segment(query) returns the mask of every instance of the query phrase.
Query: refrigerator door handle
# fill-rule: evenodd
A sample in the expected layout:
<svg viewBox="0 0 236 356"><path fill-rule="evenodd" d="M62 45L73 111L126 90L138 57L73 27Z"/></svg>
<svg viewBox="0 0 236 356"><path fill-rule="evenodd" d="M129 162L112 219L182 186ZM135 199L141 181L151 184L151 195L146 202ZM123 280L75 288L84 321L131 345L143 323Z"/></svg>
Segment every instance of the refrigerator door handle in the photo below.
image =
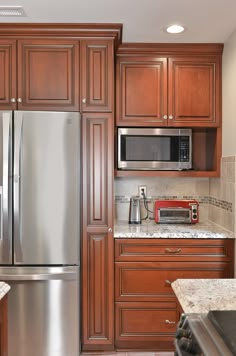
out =
<svg viewBox="0 0 236 356"><path fill-rule="evenodd" d="M10 217L10 211L11 207L9 202L10 200L9 193L10 191L9 180L11 176L11 151L10 146L11 124L12 112L2 112L2 130L3 134L2 141L3 163L2 191L1 198L1 239L8 240L11 238L10 233L10 224L11 226ZM10 241L9 244L10 247Z"/></svg>
<svg viewBox="0 0 236 356"><path fill-rule="evenodd" d="M15 113L14 130L15 130L14 143L14 161L13 178L14 184L13 195L14 203L13 201L14 217L14 242L15 258L15 262L22 262L21 237L21 228L20 205L20 194L21 194L20 190L21 160L21 143L22 139L23 121L23 113L19 111Z"/></svg>
<svg viewBox="0 0 236 356"><path fill-rule="evenodd" d="M51 280L74 280L78 278L78 274L75 272L65 272L61 273L46 273L22 274L1 274L0 277L0 281L8 282L9 281L41 281L46 280L44 281Z"/></svg>

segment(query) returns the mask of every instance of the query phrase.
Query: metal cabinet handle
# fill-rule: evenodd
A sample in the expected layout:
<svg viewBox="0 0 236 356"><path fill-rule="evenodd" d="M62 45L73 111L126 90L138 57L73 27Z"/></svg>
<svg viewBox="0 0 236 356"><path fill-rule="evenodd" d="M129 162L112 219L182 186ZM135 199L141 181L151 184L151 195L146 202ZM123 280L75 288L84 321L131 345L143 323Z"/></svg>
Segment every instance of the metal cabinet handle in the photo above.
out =
<svg viewBox="0 0 236 356"><path fill-rule="evenodd" d="M112 232L112 228L108 228L108 232Z"/></svg>
<svg viewBox="0 0 236 356"><path fill-rule="evenodd" d="M168 119L169 118L171 120L174 118L173 115L169 115Z"/></svg>
<svg viewBox="0 0 236 356"><path fill-rule="evenodd" d="M169 285L171 285L172 282L168 280L165 280L165 283Z"/></svg>
<svg viewBox="0 0 236 356"><path fill-rule="evenodd" d="M15 98L11 98L10 100L13 104L14 102L15 104L16 100Z"/></svg>
<svg viewBox="0 0 236 356"><path fill-rule="evenodd" d="M20 103L22 102L22 98L17 98L17 102Z"/></svg>
<svg viewBox="0 0 236 356"><path fill-rule="evenodd" d="M181 248L174 249L166 248L165 251L167 253L172 253L173 254L181 252Z"/></svg>
<svg viewBox="0 0 236 356"><path fill-rule="evenodd" d="M86 98L83 98L82 100L82 104L83 102L85 105L86 101Z"/></svg>
<svg viewBox="0 0 236 356"><path fill-rule="evenodd" d="M168 116L166 115L164 115L163 118L163 120L167 120Z"/></svg>
<svg viewBox="0 0 236 356"><path fill-rule="evenodd" d="M171 321L167 319L166 321L165 319L165 323L168 324L176 324L176 322L172 321Z"/></svg>

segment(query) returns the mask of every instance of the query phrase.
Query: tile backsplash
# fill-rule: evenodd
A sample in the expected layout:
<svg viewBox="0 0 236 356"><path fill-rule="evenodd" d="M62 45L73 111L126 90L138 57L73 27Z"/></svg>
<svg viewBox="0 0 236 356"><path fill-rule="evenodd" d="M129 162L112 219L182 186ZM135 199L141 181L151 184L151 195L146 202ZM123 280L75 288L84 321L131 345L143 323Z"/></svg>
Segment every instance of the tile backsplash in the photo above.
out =
<svg viewBox="0 0 236 356"><path fill-rule="evenodd" d="M236 164L236 156L229 156L227 157L223 157L221 161L221 178L211 178L209 186L209 219L222 226L232 231L235 231L236 222L235 209L235 186L236 182L235 178Z"/></svg>
<svg viewBox="0 0 236 356"><path fill-rule="evenodd" d="M150 211L153 211L153 202L158 199L195 199L199 201L199 208L200 222L209 219L222 226L232 231L235 231L235 206L236 160L236 156L222 157L221 168L221 178L177 178L149 177L115 178L114 190L115 196L115 218L118 220L124 220L128 221L129 207L129 201L131 196L138 195L138 188L141 184L147 186L148 207ZM142 218L146 217L146 210L142 206ZM149 218L154 216L149 212Z"/></svg>
<svg viewBox="0 0 236 356"><path fill-rule="evenodd" d="M115 178L115 215L117 220L128 220L129 204L130 197L138 194L138 187L141 185L147 185L148 208L153 212L153 202L158 199L195 199L199 201L200 205L200 221L208 220L208 207L209 201L208 197L209 191L209 178L161 178L163 177L151 178L144 177L136 178ZM142 209L142 218L146 216L146 212L143 206ZM152 218L153 216L150 212L148 217Z"/></svg>

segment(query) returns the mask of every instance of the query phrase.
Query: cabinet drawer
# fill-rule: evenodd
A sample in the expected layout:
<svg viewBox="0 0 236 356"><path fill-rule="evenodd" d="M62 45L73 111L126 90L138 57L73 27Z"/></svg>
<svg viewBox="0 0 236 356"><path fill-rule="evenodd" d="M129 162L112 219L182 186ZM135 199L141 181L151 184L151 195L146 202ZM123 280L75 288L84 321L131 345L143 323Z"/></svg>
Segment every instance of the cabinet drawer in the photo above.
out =
<svg viewBox="0 0 236 356"><path fill-rule="evenodd" d="M202 261L200 262L209 261L219 261L224 262L233 261L234 255L234 240L228 239L115 239L115 257L116 261Z"/></svg>
<svg viewBox="0 0 236 356"><path fill-rule="evenodd" d="M177 323L178 317L176 309L176 302L168 303L133 303L129 302L127 303L115 303L116 323L116 347L132 347L134 343L136 347L143 349L147 348L149 349L153 348L154 349L168 350L173 349L173 341Z"/></svg>
<svg viewBox="0 0 236 356"><path fill-rule="evenodd" d="M144 301L167 300L172 300L174 293L171 287L171 283L177 279L216 278L228 278L233 276L230 273L230 265L226 263L187 263L177 263L179 262L167 263L141 262L123 262L115 263L115 301Z"/></svg>

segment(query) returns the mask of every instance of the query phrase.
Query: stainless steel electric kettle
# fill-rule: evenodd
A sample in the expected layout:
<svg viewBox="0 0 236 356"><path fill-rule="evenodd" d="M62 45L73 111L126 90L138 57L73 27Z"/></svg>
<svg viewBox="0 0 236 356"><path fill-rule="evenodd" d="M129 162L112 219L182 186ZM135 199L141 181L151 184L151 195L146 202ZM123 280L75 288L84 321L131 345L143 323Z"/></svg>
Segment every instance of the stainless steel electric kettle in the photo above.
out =
<svg viewBox="0 0 236 356"><path fill-rule="evenodd" d="M135 196L134 196L130 198L129 219L129 224L141 224L141 215L140 202L140 198Z"/></svg>

